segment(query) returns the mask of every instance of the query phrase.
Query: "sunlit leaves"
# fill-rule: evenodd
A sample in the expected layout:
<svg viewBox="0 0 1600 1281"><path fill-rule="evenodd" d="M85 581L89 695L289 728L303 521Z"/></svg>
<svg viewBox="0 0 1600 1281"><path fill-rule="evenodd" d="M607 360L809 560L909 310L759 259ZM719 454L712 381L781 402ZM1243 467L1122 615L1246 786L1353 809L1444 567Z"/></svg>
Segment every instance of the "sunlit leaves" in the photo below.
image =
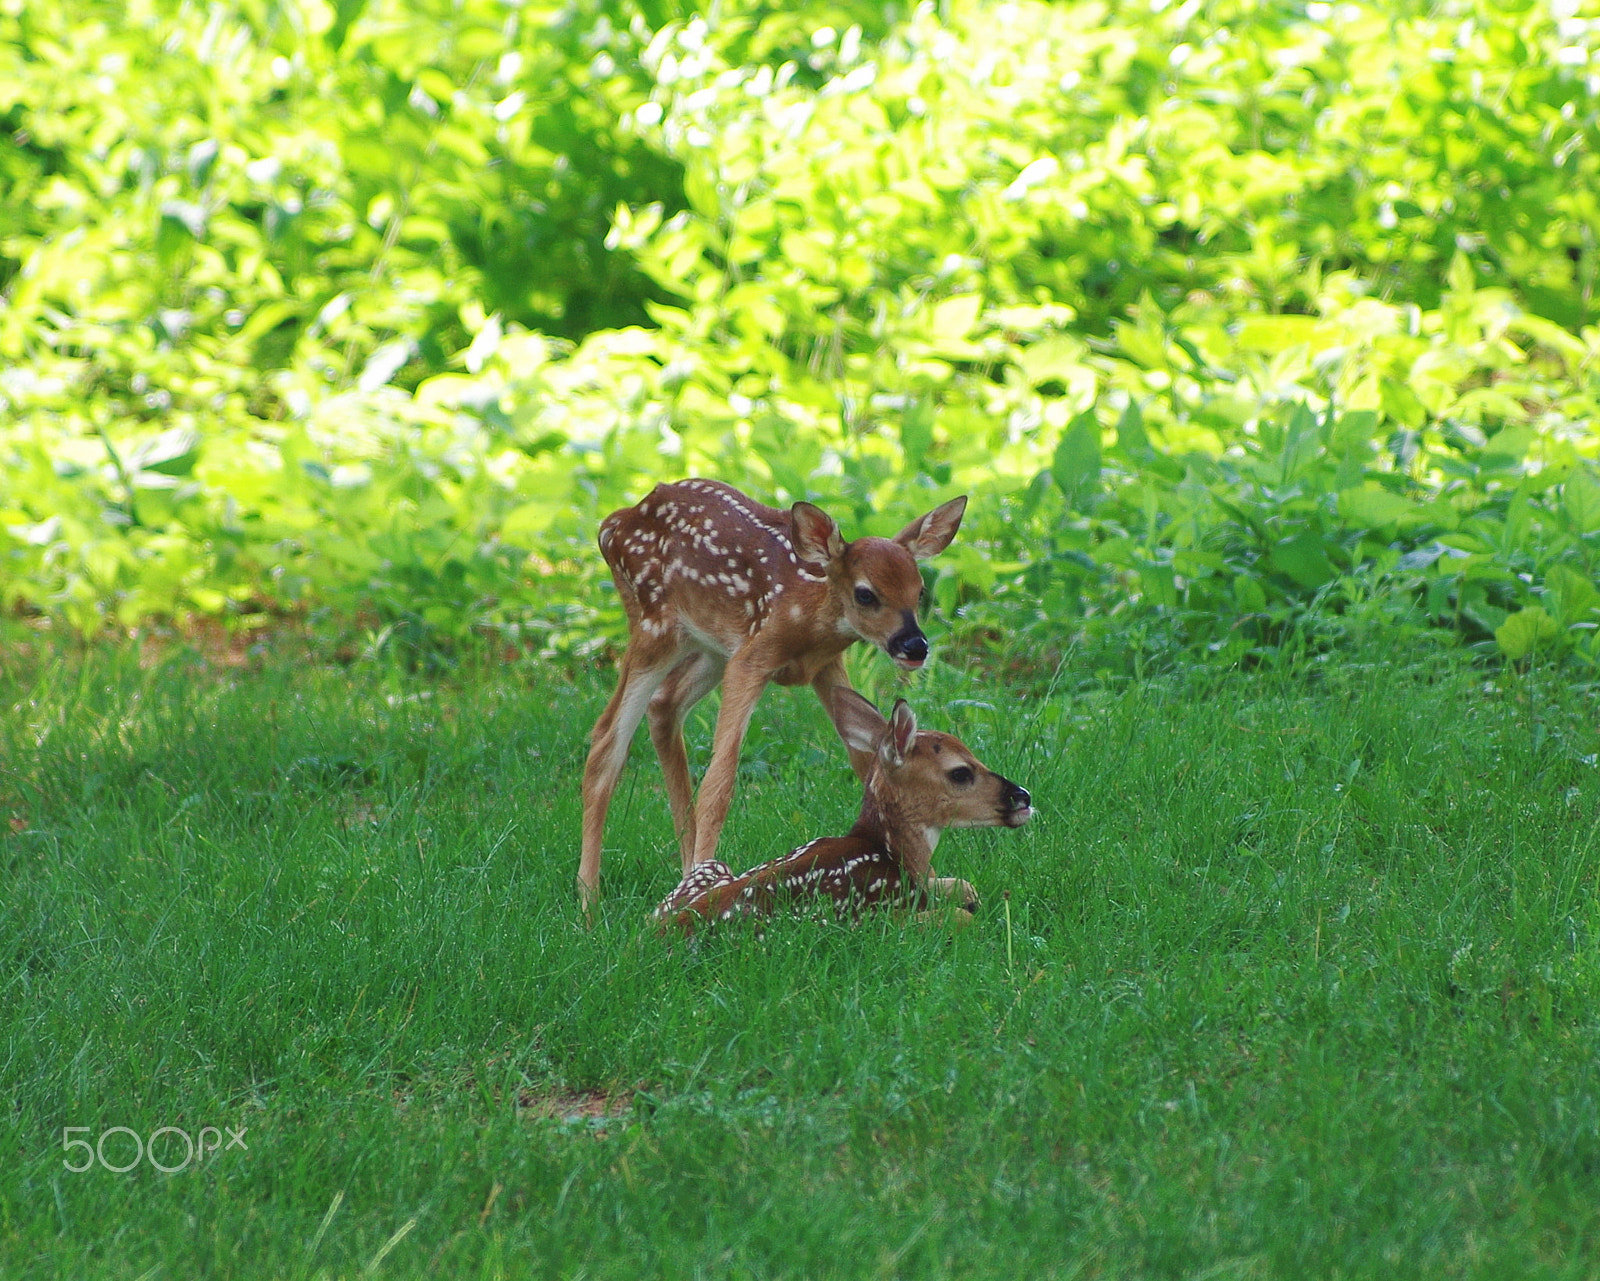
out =
<svg viewBox="0 0 1600 1281"><path fill-rule="evenodd" d="M1563 486L1562 510L1578 534L1590 534L1600 530L1600 482L1592 472L1580 471L1573 475Z"/></svg>
<svg viewBox="0 0 1600 1281"><path fill-rule="evenodd" d="M1101 464L1100 426L1092 410L1075 417L1062 434L1054 454L1051 473L1070 508L1081 509L1089 503L1099 487Z"/></svg>
<svg viewBox="0 0 1600 1281"><path fill-rule="evenodd" d="M1571 33L1542 9L1347 4L1332 23L1288 6L1131 10L967 0L896 17L883 7L510 6L491 0L379 0L294 7L268 25L258 5L117 10L91 3L0 18L0 173L14 195L0 212L1 565L7 598L87 628L149 615L317 603L455 634L486 625L582 645L621 625L592 542L598 516L671 474L720 474L775 502L817 498L854 529L889 533L938 496L973 495L959 550L940 560L934 597L977 635L1033 634L1033 649L1262 657L1357 626L1434 627L1503 653L1599 656L1592 593L1600 509L1593 424L1598 414L1596 87L1560 49Z"/></svg>
<svg viewBox="0 0 1600 1281"><path fill-rule="evenodd" d="M1521 660L1538 647L1551 645L1559 635L1559 629L1555 621L1540 606L1529 606L1511 615L1494 632L1495 638L1503 652L1512 660Z"/></svg>

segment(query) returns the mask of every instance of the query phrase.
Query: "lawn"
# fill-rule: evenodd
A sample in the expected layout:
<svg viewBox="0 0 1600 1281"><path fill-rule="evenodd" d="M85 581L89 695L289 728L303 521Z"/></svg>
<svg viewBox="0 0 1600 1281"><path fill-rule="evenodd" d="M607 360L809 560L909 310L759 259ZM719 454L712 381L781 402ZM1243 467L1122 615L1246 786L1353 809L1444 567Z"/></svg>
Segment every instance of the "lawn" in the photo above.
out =
<svg viewBox="0 0 1600 1281"><path fill-rule="evenodd" d="M856 669L1033 792L1040 813L1027 829L947 833L935 866L973 882L985 900L974 927L955 937L880 918L851 929L795 919L666 944L645 917L677 877L670 819L644 734L612 808L601 917L589 931L577 911L578 773L609 677L512 665L433 678L275 658L234 670L177 649L140 664L131 652L11 662L0 671L0 1045L10 1153L0 1177L0 1274L9 1277L1584 1277L1600 1275L1600 747L1591 688L1447 656L1407 663L1352 657L1287 674L1200 674L1112 687L1065 672L1048 688L1018 694L951 663L902 686L871 658ZM848 824L859 797L815 700L772 689L758 708L722 853L746 865ZM710 721L691 720L691 749L703 763Z"/></svg>

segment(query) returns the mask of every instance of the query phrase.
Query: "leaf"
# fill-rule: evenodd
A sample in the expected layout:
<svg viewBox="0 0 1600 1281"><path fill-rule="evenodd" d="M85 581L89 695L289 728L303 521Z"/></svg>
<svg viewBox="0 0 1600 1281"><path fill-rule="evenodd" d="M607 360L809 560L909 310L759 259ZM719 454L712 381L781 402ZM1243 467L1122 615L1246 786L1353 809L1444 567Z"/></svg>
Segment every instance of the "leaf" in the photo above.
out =
<svg viewBox="0 0 1600 1281"><path fill-rule="evenodd" d="M438 102L449 102L454 95L457 87L450 77L436 68L424 67L417 72L416 83L425 93Z"/></svg>
<svg viewBox="0 0 1600 1281"><path fill-rule="evenodd" d="M1266 610L1267 600L1263 587L1253 578L1242 574L1233 579L1233 591L1235 603L1241 612L1252 613Z"/></svg>
<svg viewBox="0 0 1600 1281"><path fill-rule="evenodd" d="M1332 448L1341 455L1360 450L1371 443L1379 428L1379 416L1370 409L1346 412L1340 416L1333 430L1331 442Z"/></svg>
<svg viewBox="0 0 1600 1281"><path fill-rule="evenodd" d="M1540 317L1527 314L1519 314L1509 319L1506 324L1509 331L1522 333L1535 342L1557 352L1570 362L1576 363L1585 360L1588 350L1582 340L1559 325Z"/></svg>
<svg viewBox="0 0 1600 1281"><path fill-rule="evenodd" d="M1514 661L1521 659L1540 646L1551 644L1560 637L1560 628L1542 607L1532 605L1509 616L1494 632L1497 643L1506 656Z"/></svg>
<svg viewBox="0 0 1600 1281"><path fill-rule="evenodd" d="M994 323L1002 328L1027 333L1040 332L1054 327L1071 323L1076 317L1075 309L1059 302L1039 305L1023 305L994 308L990 314Z"/></svg>
<svg viewBox="0 0 1600 1281"><path fill-rule="evenodd" d="M1142 414L1136 401L1130 399L1117 423L1117 447L1124 457L1133 460L1143 459L1153 452L1149 439L1144 427Z"/></svg>
<svg viewBox="0 0 1600 1281"><path fill-rule="evenodd" d="M1051 334L1022 348L1015 357L1016 363L1031 386L1037 386L1052 381L1069 382L1072 376L1081 366L1081 360L1085 350L1081 341L1071 336L1062 334Z"/></svg>
<svg viewBox="0 0 1600 1281"><path fill-rule="evenodd" d="M513 546L536 547L545 535L553 520L560 515L566 505L561 499L526 502L508 512L500 524L499 535L502 541Z"/></svg>
<svg viewBox="0 0 1600 1281"><path fill-rule="evenodd" d="M1583 535L1600 530L1600 485L1589 471L1581 471L1574 474L1563 486L1562 509L1576 530Z"/></svg>
<svg viewBox="0 0 1600 1281"><path fill-rule="evenodd" d="M199 457L201 440L198 432L189 427L174 427L139 446L126 458L129 471L142 471L177 477L190 476Z"/></svg>
<svg viewBox="0 0 1600 1281"><path fill-rule="evenodd" d="M1308 406L1302 402L1295 406L1285 433L1286 437L1279 459L1282 481L1288 483L1303 477L1315 463L1321 451L1318 428L1315 416Z"/></svg>
<svg viewBox="0 0 1600 1281"><path fill-rule="evenodd" d="M162 204L160 211L163 222L182 227L195 240L200 240L206 235L208 216L205 207L195 202L176 200L169 200Z"/></svg>
<svg viewBox="0 0 1600 1281"><path fill-rule="evenodd" d="M1600 593L1588 577L1568 565L1558 564L1551 567L1545 574L1544 587L1547 598L1554 607L1554 616L1564 627L1585 620L1600 603Z"/></svg>
<svg viewBox="0 0 1600 1281"><path fill-rule="evenodd" d="M1339 513L1349 524L1370 528L1378 528L1397 525L1410 516L1417 514L1418 509L1412 502L1377 485L1368 485L1340 492L1338 496Z"/></svg>
<svg viewBox="0 0 1600 1281"><path fill-rule="evenodd" d="M1068 424L1055 451L1051 472L1056 483L1067 499L1069 506L1080 509L1099 487L1101 464L1100 427L1094 411L1090 410L1078 415Z"/></svg>
<svg viewBox="0 0 1600 1281"><path fill-rule="evenodd" d="M409 339L396 339L379 346L368 359L358 380L358 386L361 391L370 393L387 384L410 359L414 352L414 343Z"/></svg>
<svg viewBox="0 0 1600 1281"><path fill-rule="evenodd" d="M1480 464L1485 467L1514 469L1520 465L1537 436L1536 431L1529 425L1503 428L1489 439L1480 455Z"/></svg>
<svg viewBox="0 0 1600 1281"><path fill-rule="evenodd" d="M932 335L930 344L933 351L962 358L972 355L975 349L967 340L976 325L982 305L982 296L977 294L966 294L943 300L933 307L930 324Z"/></svg>
<svg viewBox="0 0 1600 1281"><path fill-rule="evenodd" d="M164 269L172 267L182 254L203 238L206 232L207 218L203 207L192 202L172 200L162 204L155 239L155 247L157 258Z"/></svg>
<svg viewBox="0 0 1600 1281"><path fill-rule="evenodd" d="M1174 565L1159 563L1140 557L1137 563L1142 593L1147 601L1168 608L1175 607L1178 603Z"/></svg>
<svg viewBox="0 0 1600 1281"><path fill-rule="evenodd" d="M1272 549L1269 559L1273 568L1285 574L1302 587L1313 590L1325 584L1335 576L1336 571L1326 552L1322 538L1311 529L1280 541Z"/></svg>
<svg viewBox="0 0 1600 1281"><path fill-rule="evenodd" d="M1442 544L1436 542L1427 546L1416 548L1400 556L1395 565L1396 569L1402 572L1412 572L1428 569L1444 556L1446 549Z"/></svg>
<svg viewBox="0 0 1600 1281"><path fill-rule="evenodd" d="M1315 337L1317 321L1312 317L1287 315L1246 315L1238 320L1234 326L1235 343L1244 351L1273 354L1299 344L1310 344Z"/></svg>
<svg viewBox="0 0 1600 1281"><path fill-rule="evenodd" d="M498 26L474 26L466 29L457 37L456 47L462 56L469 59L488 59L504 54L506 38L504 33Z"/></svg>
<svg viewBox="0 0 1600 1281"><path fill-rule="evenodd" d="M273 300L259 304L240 328L236 336L247 343L252 343L299 315L302 309L298 302L286 300Z"/></svg>
<svg viewBox="0 0 1600 1281"><path fill-rule="evenodd" d="M1384 413L1393 421L1414 428L1420 428L1427 418L1427 409L1408 383L1397 378L1386 377L1381 380L1380 399Z"/></svg>
<svg viewBox="0 0 1600 1281"><path fill-rule="evenodd" d="M919 399L906 408L900 424L900 438L908 466L915 471L923 471L926 467L926 459L933 442L934 405L926 399Z"/></svg>
<svg viewBox="0 0 1600 1281"><path fill-rule="evenodd" d="M205 138L194 143L189 147L186 157L186 166L190 183L197 187L204 185L209 178L219 153L219 145L214 138Z"/></svg>

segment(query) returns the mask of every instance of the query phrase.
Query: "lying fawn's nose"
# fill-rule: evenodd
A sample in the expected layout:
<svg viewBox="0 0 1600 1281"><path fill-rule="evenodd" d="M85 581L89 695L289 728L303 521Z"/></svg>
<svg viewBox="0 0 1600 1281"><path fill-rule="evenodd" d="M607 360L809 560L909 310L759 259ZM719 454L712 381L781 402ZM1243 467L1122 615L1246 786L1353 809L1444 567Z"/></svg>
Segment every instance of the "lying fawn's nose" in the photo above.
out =
<svg viewBox="0 0 1600 1281"><path fill-rule="evenodd" d="M1031 807L1031 797L1028 791L1020 786L1007 780L1004 794L1004 798L1009 808L1015 810L1025 809Z"/></svg>

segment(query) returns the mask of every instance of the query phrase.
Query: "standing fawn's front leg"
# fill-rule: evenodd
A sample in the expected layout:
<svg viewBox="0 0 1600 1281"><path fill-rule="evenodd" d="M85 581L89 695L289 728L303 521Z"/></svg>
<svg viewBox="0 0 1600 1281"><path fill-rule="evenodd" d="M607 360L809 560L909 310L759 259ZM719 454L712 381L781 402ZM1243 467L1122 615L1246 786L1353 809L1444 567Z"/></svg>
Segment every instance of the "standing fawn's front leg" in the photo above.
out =
<svg viewBox="0 0 1600 1281"><path fill-rule="evenodd" d="M842 653L818 671L812 681L812 686L828 715L832 718L834 690L841 689L852 690L846 671ZM860 781L865 783L873 767L875 756L873 752L859 749L845 742L852 769Z"/></svg>
<svg viewBox="0 0 1600 1281"><path fill-rule="evenodd" d="M765 665L737 655L727 666L722 683L722 701L714 734L711 759L702 778L695 809L695 843L693 863L697 865L713 858L731 803L742 744L755 703L771 676Z"/></svg>

